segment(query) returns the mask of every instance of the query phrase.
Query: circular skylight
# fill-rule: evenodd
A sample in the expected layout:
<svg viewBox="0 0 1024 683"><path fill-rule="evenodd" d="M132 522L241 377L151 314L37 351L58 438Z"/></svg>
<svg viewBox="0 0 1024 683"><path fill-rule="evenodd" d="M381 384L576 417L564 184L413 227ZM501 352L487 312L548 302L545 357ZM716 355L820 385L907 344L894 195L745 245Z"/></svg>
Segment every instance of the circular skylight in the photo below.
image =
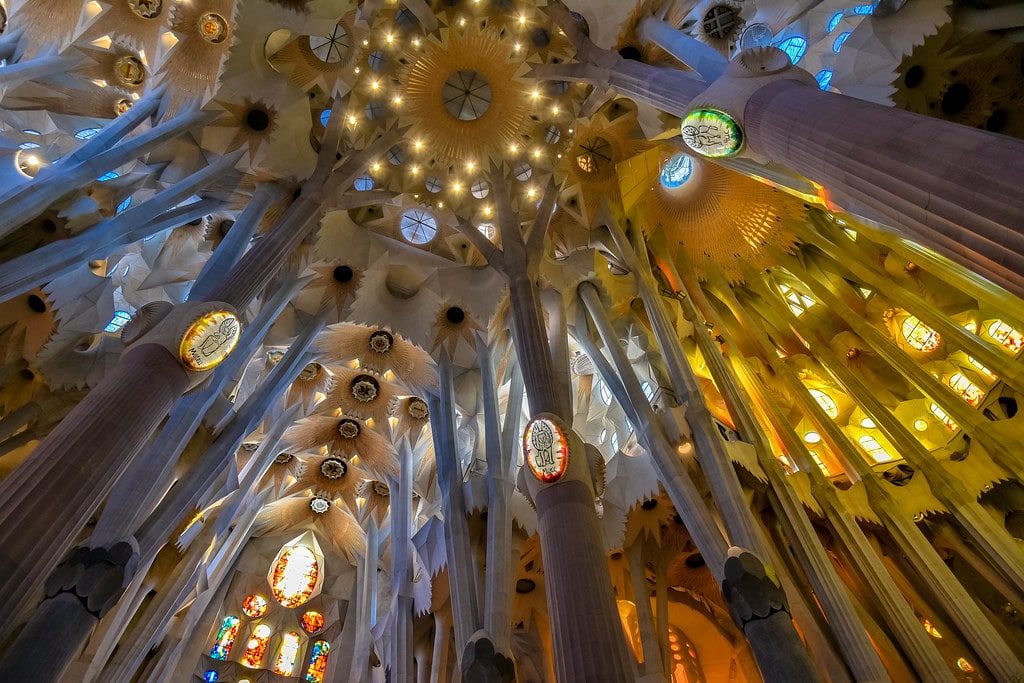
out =
<svg viewBox="0 0 1024 683"><path fill-rule="evenodd" d="M606 168L612 159L612 148L608 141L600 137L591 137L582 142L577 149L576 162L580 169L587 173L596 173Z"/></svg>
<svg viewBox="0 0 1024 683"><path fill-rule="evenodd" d="M761 23L755 23L748 26L740 35L738 42L740 50L761 46L769 46L774 35L771 29L767 24Z"/></svg>
<svg viewBox="0 0 1024 683"><path fill-rule="evenodd" d="M333 64L343 61L349 53L351 45L351 37L345 27L339 22L329 34L324 36L309 36L309 47L314 55L324 63Z"/></svg>
<svg viewBox="0 0 1024 683"><path fill-rule="evenodd" d="M433 239L437 231L437 221L429 212L419 209L412 209L405 212L401 219L400 227L403 237L412 244L426 244Z"/></svg>
<svg viewBox="0 0 1024 683"><path fill-rule="evenodd" d="M672 156L665 164L662 170L660 178L662 185L667 188L678 188L689 180L692 174L693 168L693 162L691 157L684 153L679 153Z"/></svg>
<svg viewBox="0 0 1024 683"><path fill-rule="evenodd" d="M480 73L472 70L461 70L452 74L445 83L442 94L446 110L454 117L466 121L476 120L484 115L491 105L491 89L489 84Z"/></svg>

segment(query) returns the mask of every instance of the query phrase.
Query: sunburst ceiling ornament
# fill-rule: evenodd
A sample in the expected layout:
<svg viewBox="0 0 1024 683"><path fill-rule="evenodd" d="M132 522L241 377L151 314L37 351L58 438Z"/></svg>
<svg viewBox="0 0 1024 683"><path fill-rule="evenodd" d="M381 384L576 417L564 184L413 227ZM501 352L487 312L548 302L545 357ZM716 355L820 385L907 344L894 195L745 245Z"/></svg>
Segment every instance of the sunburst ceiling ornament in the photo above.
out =
<svg viewBox="0 0 1024 683"><path fill-rule="evenodd" d="M429 39L409 70L405 98L410 118L414 121L414 131L434 155L452 161L499 157L517 140L519 131L528 112L530 95L525 83L518 77L523 63L513 59L515 52L512 41L475 26L464 30L443 29L439 39Z"/></svg>

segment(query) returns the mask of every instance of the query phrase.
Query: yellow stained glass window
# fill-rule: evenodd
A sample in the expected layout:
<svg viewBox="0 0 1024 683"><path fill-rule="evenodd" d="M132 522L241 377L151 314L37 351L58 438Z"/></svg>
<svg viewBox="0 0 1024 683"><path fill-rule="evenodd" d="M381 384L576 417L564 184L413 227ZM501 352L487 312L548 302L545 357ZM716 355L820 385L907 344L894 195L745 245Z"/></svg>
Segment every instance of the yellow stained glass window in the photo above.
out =
<svg viewBox="0 0 1024 683"><path fill-rule="evenodd" d="M927 633L934 638L939 639L943 638L941 634L934 626L929 620L924 620L923 625Z"/></svg>
<svg viewBox="0 0 1024 683"><path fill-rule="evenodd" d="M244 613L251 618L257 618L263 616L266 612L268 604L266 598L258 594L252 594L245 598L242 604L242 608Z"/></svg>
<svg viewBox="0 0 1024 683"><path fill-rule="evenodd" d="M914 348L923 352L931 352L938 348L941 342L941 337L937 332L923 323L916 316L909 316L902 322L902 333L907 342Z"/></svg>
<svg viewBox="0 0 1024 683"><path fill-rule="evenodd" d="M249 668L259 668L265 655L272 630L267 624L258 624L253 628L251 636L247 644L246 650L241 660L241 664Z"/></svg>
<svg viewBox="0 0 1024 683"><path fill-rule="evenodd" d="M888 462L894 458L887 452L875 438L869 435L863 435L858 440L861 446L875 462L879 463Z"/></svg>
<svg viewBox="0 0 1024 683"><path fill-rule="evenodd" d="M271 586L274 597L283 607L292 608L302 605L310 598L315 590L320 571L317 559L312 549L303 545L296 545L285 548L272 570L271 579Z"/></svg>
<svg viewBox="0 0 1024 683"><path fill-rule="evenodd" d="M947 413L940 408L937 404L931 403L928 410L941 422L943 423L946 428L953 432L957 431L959 427L956 422L952 420Z"/></svg>
<svg viewBox="0 0 1024 683"><path fill-rule="evenodd" d="M808 452L812 459L822 472L826 476L831 476L831 472L827 466L823 461L818 453L810 449Z"/></svg>
<svg viewBox="0 0 1024 683"><path fill-rule="evenodd" d="M992 382L998 381L998 376L975 359L969 356L968 361L972 367L976 369L980 373L987 379Z"/></svg>
<svg viewBox="0 0 1024 683"><path fill-rule="evenodd" d="M297 659L301 641L300 635L296 632L292 631L285 634L282 638L275 661L273 668L274 672L284 676L291 676Z"/></svg>
<svg viewBox="0 0 1024 683"><path fill-rule="evenodd" d="M826 413L830 418L835 419L838 415L838 410L837 405L833 399L826 393L816 389L810 389L809 392L815 399L819 405Z"/></svg>
<svg viewBox="0 0 1024 683"><path fill-rule="evenodd" d="M1009 325L1000 320L996 320L988 327L988 334L1005 348L1015 353L1020 351L1024 346L1024 335Z"/></svg>
<svg viewBox="0 0 1024 683"><path fill-rule="evenodd" d="M321 630L325 623L325 618L323 614L315 610L311 610L304 613L300 618L300 622L304 630L310 633L315 633Z"/></svg>
<svg viewBox="0 0 1024 683"><path fill-rule="evenodd" d="M977 407L985 396L985 392L961 373L955 373L948 379L947 383L956 393L973 407Z"/></svg>

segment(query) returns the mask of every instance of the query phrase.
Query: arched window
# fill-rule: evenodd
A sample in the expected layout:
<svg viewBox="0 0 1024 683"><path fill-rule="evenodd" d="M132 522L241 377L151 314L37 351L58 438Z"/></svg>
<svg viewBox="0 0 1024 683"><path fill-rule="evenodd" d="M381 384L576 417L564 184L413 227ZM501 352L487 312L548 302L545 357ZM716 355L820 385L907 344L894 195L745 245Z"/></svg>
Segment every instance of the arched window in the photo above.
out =
<svg viewBox="0 0 1024 683"><path fill-rule="evenodd" d="M814 462L825 476L831 476L831 473L829 469L823 461L820 456L816 451L810 450L808 452Z"/></svg>
<svg viewBox="0 0 1024 683"><path fill-rule="evenodd" d="M131 318L131 314L125 311L115 311L115 312L112 318L104 328L103 332L114 334L119 333Z"/></svg>
<svg viewBox="0 0 1024 683"><path fill-rule="evenodd" d="M793 64L797 64L804 55L807 48L807 42L805 38L801 36L792 36L779 43L777 47L789 56Z"/></svg>
<svg viewBox="0 0 1024 683"><path fill-rule="evenodd" d="M644 381L641 385L642 390L645 396L649 402L654 400L655 394L655 388L650 382Z"/></svg>
<svg viewBox="0 0 1024 683"><path fill-rule="evenodd" d="M948 429L954 432L960 428L954 420L935 403L931 403L929 407L930 413L944 425Z"/></svg>
<svg viewBox="0 0 1024 683"><path fill-rule="evenodd" d="M902 333L907 342L914 348L923 352L931 352L938 348L941 342L941 337L937 332L923 323L916 316L908 316L902 323Z"/></svg>
<svg viewBox="0 0 1024 683"><path fill-rule="evenodd" d="M974 407L978 407L985 395L985 392L962 373L955 373L948 379L947 383L960 397Z"/></svg>
<svg viewBox="0 0 1024 683"><path fill-rule="evenodd" d="M1009 325L1000 320L996 320L988 327L988 334L1005 348L1014 353L1018 352L1024 348L1024 335Z"/></svg>
<svg viewBox="0 0 1024 683"><path fill-rule="evenodd" d="M880 463L891 461L893 458L881 445L875 438L869 435L863 435L858 440L861 446L875 462Z"/></svg>
<svg viewBox="0 0 1024 683"><path fill-rule="evenodd" d="M839 11L834 13L827 23L827 33L831 33L838 26L844 15L844 11Z"/></svg>
<svg viewBox="0 0 1024 683"><path fill-rule="evenodd" d="M998 381L998 376L985 366L972 357L968 356L968 361L971 366L991 382Z"/></svg>
<svg viewBox="0 0 1024 683"><path fill-rule="evenodd" d="M310 599L318 588L318 582L320 578L320 566L316 555L310 547L300 544L295 544L283 547L271 570L269 580L274 598L283 606L287 608L298 607Z"/></svg>
<svg viewBox="0 0 1024 683"><path fill-rule="evenodd" d="M213 659L222 660L226 660L229 655L238 633L240 625L240 619L235 616L227 616L223 621L217 635L209 656Z"/></svg>
<svg viewBox="0 0 1024 683"><path fill-rule="evenodd" d="M258 594L252 594L245 598L242 604L243 611L249 618L258 618L262 616L266 613L268 605L266 598Z"/></svg>
<svg viewBox="0 0 1024 683"><path fill-rule="evenodd" d="M599 395L602 402L607 405L610 405L613 396L611 390L605 382L601 381L599 385Z"/></svg>
<svg viewBox="0 0 1024 683"><path fill-rule="evenodd" d="M242 665L249 668L259 668L266 652L272 630L270 626L266 624L259 624L253 627L252 632L241 661Z"/></svg>
<svg viewBox="0 0 1024 683"><path fill-rule="evenodd" d="M297 659L301 642L300 635L296 632L292 631L283 635L273 667L274 672L283 676L291 676Z"/></svg>
<svg viewBox="0 0 1024 683"><path fill-rule="evenodd" d="M840 34L835 40L833 44L833 50L835 53L839 53L846 41L850 36L851 32L847 31Z"/></svg>
<svg viewBox="0 0 1024 683"><path fill-rule="evenodd" d="M815 77L820 89L827 92L831 86L831 82L833 75L833 71L829 69L825 69L818 72Z"/></svg>
<svg viewBox="0 0 1024 683"><path fill-rule="evenodd" d="M86 140L92 138L100 132L100 128L96 127L90 127L81 129L75 133L75 138L82 140Z"/></svg>
<svg viewBox="0 0 1024 683"><path fill-rule="evenodd" d="M814 397L818 404L826 413L830 418L835 419L838 415L838 410L837 405L835 402L829 395L822 391L815 389L809 389L809 393Z"/></svg>
<svg viewBox="0 0 1024 683"><path fill-rule="evenodd" d="M313 643L310 653L310 658L305 677L306 683L322 683L325 675L330 647L330 644L324 640L319 640Z"/></svg>

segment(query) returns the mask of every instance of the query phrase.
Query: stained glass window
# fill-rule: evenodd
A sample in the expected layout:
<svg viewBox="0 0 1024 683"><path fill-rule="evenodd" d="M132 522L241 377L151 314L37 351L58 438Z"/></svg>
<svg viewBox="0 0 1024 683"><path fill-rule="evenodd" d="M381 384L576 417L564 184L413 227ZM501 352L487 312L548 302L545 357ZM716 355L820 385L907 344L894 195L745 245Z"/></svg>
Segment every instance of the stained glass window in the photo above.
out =
<svg viewBox="0 0 1024 683"><path fill-rule="evenodd" d="M275 661L273 669L276 673L285 676L291 676L296 661L301 643L301 638L297 632L292 631L285 634L282 638Z"/></svg>
<svg viewBox="0 0 1024 683"><path fill-rule="evenodd" d="M959 427L946 412L941 409L937 404L931 403L928 410L941 422L943 423L945 427L951 431L957 431Z"/></svg>
<svg viewBox="0 0 1024 683"><path fill-rule="evenodd" d="M779 43L777 47L789 56L793 64L797 64L806 52L807 46L807 40L801 36L792 36Z"/></svg>
<svg viewBox="0 0 1024 683"><path fill-rule="evenodd" d="M852 33L848 31L840 34L835 40L833 44L833 51L838 54L842 48L842 47L851 34Z"/></svg>
<svg viewBox="0 0 1024 683"><path fill-rule="evenodd" d="M946 383L967 402L973 407L977 407L985 396L985 392L961 373L954 373Z"/></svg>
<svg viewBox="0 0 1024 683"><path fill-rule="evenodd" d="M970 673L975 671L975 667L968 662L965 658L961 657L957 660L957 667L965 672Z"/></svg>
<svg viewBox="0 0 1024 683"><path fill-rule="evenodd" d="M987 379L991 382L995 382L999 379L997 375L990 370L975 359L975 358L968 356L968 361L970 365L983 375Z"/></svg>
<svg viewBox="0 0 1024 683"><path fill-rule="evenodd" d="M942 635L941 634L930 621L926 619L923 623L924 628L928 634L937 639L941 639Z"/></svg>
<svg viewBox="0 0 1024 683"><path fill-rule="evenodd" d="M115 312L112 318L104 328L104 332L115 334L120 332L131 318L131 314L125 311L115 311Z"/></svg>
<svg viewBox="0 0 1024 683"><path fill-rule="evenodd" d="M266 612L268 604L264 596L257 594L252 594L245 598L242 604L243 613L252 618L257 618L263 616Z"/></svg>
<svg viewBox="0 0 1024 683"><path fill-rule="evenodd" d="M128 209L131 205L133 197L129 196L118 205L116 211L118 214Z"/></svg>
<svg viewBox="0 0 1024 683"><path fill-rule="evenodd" d="M227 616L223 621L216 637L214 645L210 652L210 658L220 660L226 660L237 636L240 624L240 619L235 616Z"/></svg>
<svg viewBox="0 0 1024 683"><path fill-rule="evenodd" d="M662 170L660 177L661 184L667 188L677 188L683 185L691 177L693 169L693 163L692 159L689 155L682 153L678 153L667 160Z"/></svg>
<svg viewBox="0 0 1024 683"><path fill-rule="evenodd" d="M931 352L938 348L941 342L941 337L937 332L923 323L916 316L909 316L903 321L902 328L902 333L907 342L914 348L923 352Z"/></svg>
<svg viewBox="0 0 1024 683"><path fill-rule="evenodd" d="M265 655L272 630L267 624L258 624L253 628L251 636L247 644L246 650L241 660L241 664L249 668L259 668Z"/></svg>
<svg viewBox="0 0 1024 683"><path fill-rule="evenodd" d="M838 26L844 15L844 11L839 11L834 13L828 22L827 27L827 34L834 30Z"/></svg>
<svg viewBox="0 0 1024 683"><path fill-rule="evenodd" d="M1000 320L996 320L988 327L988 334L1005 348L1015 353L1024 348L1024 335L1009 325Z"/></svg>
<svg viewBox="0 0 1024 683"><path fill-rule="evenodd" d="M818 72L815 77L820 89L826 91L830 90L833 73L832 69L825 69Z"/></svg>
<svg viewBox="0 0 1024 683"><path fill-rule="evenodd" d="M802 315L806 310L815 305L816 302L810 297L795 290L791 287L785 284L780 284L779 289L794 315L798 317Z"/></svg>
<svg viewBox="0 0 1024 683"><path fill-rule="evenodd" d="M330 645L326 640L317 640L311 648L310 661L305 677L306 683L322 683L325 675Z"/></svg>
<svg viewBox="0 0 1024 683"><path fill-rule="evenodd" d="M838 415L838 410L837 405L835 402L829 395L822 391L815 389L809 389L809 392L815 399L819 405L826 413L830 418L835 419Z"/></svg>
<svg viewBox="0 0 1024 683"><path fill-rule="evenodd" d="M831 472L827 466L823 461L818 453L810 449L808 452L814 462L825 476L831 476Z"/></svg>
<svg viewBox="0 0 1024 683"><path fill-rule="evenodd" d="M300 622L304 630L310 633L315 633L319 631L324 627L325 621L324 615L315 610L311 610L304 613L300 619Z"/></svg>
<svg viewBox="0 0 1024 683"><path fill-rule="evenodd" d="M216 683L219 679L219 674L214 670L209 670L204 673L203 680L207 683Z"/></svg>
<svg viewBox="0 0 1024 683"><path fill-rule="evenodd" d="M317 583L320 569L314 552L308 547L301 545L286 547L272 569L271 584L274 597L283 607L291 608L299 606L307 601L312 595Z"/></svg>
<svg viewBox="0 0 1024 683"><path fill-rule="evenodd" d="M875 438L869 435L865 435L858 439L859 443L873 460L879 463L891 461L893 458L881 445Z"/></svg>
<svg viewBox="0 0 1024 683"><path fill-rule="evenodd" d="M332 109L325 109L320 115L320 121L322 126L326 127L328 123L331 113Z"/></svg>
<svg viewBox="0 0 1024 683"><path fill-rule="evenodd" d="M75 135L76 139L85 140L92 138L100 132L100 128L94 127L84 128L76 132Z"/></svg>

